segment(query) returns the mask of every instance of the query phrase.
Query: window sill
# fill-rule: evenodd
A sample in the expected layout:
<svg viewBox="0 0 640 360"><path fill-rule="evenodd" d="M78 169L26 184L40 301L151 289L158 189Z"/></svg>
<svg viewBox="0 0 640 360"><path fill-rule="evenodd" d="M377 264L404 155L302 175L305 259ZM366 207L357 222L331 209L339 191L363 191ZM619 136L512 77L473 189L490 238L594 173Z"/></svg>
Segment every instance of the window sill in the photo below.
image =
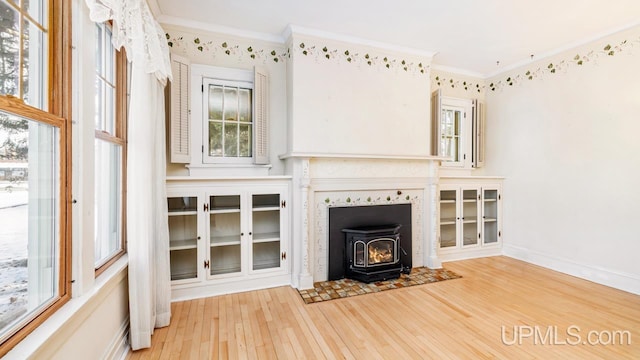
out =
<svg viewBox="0 0 640 360"><path fill-rule="evenodd" d="M263 165L259 165L251 163L243 164L190 164L185 166L189 172L189 176L204 177L216 177L223 176L221 177L240 176L268 176L272 166L271 164Z"/></svg>
<svg viewBox="0 0 640 360"><path fill-rule="evenodd" d="M24 359L36 356L43 351L47 351L47 347L55 348L78 328L87 317L101 304L103 297L111 291L127 276L128 257L126 253L100 275L96 279L93 288L80 297L72 298L50 317L5 355L4 359Z"/></svg>

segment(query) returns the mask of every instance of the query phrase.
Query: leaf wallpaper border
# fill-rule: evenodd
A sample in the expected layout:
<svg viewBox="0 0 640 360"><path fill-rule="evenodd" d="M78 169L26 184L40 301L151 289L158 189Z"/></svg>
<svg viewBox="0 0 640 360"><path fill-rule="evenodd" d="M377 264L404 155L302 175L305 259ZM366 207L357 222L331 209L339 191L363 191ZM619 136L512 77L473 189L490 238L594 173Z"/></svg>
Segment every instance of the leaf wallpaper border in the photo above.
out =
<svg viewBox="0 0 640 360"><path fill-rule="evenodd" d="M293 45L293 49L280 50L275 48L265 48L255 45L239 45L229 41L222 41L206 40L202 37L197 35L190 37L186 35L172 35L168 32L165 34L169 47L173 49L183 49L197 53L203 53L215 58L222 56L236 57L240 61L257 61L279 63L284 63L291 55L292 51L296 51L299 55L313 57L317 62L328 61L334 61L355 65L359 67L370 67L376 69L390 70L412 74L429 76L430 65L420 61L401 58L395 58L386 55L331 48L321 45L310 44L303 42Z"/></svg>
<svg viewBox="0 0 640 360"><path fill-rule="evenodd" d="M319 63L323 61L331 61L351 64L360 68L367 67L384 70L392 70L398 73L403 73L431 76L431 66L420 61L410 60L366 52L358 52L346 49L331 48L307 42L298 42L286 50L274 48L263 48L255 45L243 46L227 41L204 40L196 35L189 39L186 35L174 36L167 32L166 36L169 48L190 50L207 54L215 58L219 56L237 57L239 61L260 61L264 64L268 62L284 64L291 56L292 52L313 58ZM516 72L506 72L502 75L481 81L475 81L468 79L459 79L438 74L431 78L431 84L433 89L448 87L455 89L462 89L471 93L493 92L525 83L537 79L541 79L560 73L566 73L569 69L581 67L589 63L597 63L601 59L607 59L622 53L629 53L632 48L640 43L640 36L636 36L635 39L603 44L595 49L584 52L578 52L574 55L561 60L553 61L545 64L539 61L530 67Z"/></svg>
<svg viewBox="0 0 640 360"><path fill-rule="evenodd" d="M302 41L293 46L293 51L300 55L314 58L316 62L329 61L337 61L355 65L360 68L365 67L370 67L375 69L392 70L396 72L404 72L416 75L424 75L429 76L430 72L430 64L426 64L420 61L401 58L394 58L387 55L370 52L358 52L346 49L329 48L326 46L315 45Z"/></svg>
<svg viewBox="0 0 640 360"><path fill-rule="evenodd" d="M253 45L243 46L227 41L217 42L213 40L206 40L197 35L189 39L184 35L173 36L167 32L165 35L170 48L175 49L183 49L206 54L214 58L221 56L235 57L240 61L245 60L260 61L264 63L270 62L275 63L284 63L289 56L288 50L284 51L276 48L265 48Z"/></svg>
<svg viewBox="0 0 640 360"><path fill-rule="evenodd" d="M590 63L597 64L599 59L609 59L621 53L629 53L634 46L640 45L640 35L632 40L622 40L613 43L609 42L594 49L584 52L576 52L572 57L546 63L541 62L536 62L535 66L531 67L515 72L506 72L502 75L485 80L484 83L446 77L437 74L432 80L432 86L434 89L446 87L457 89L463 88L464 90L476 93L480 93L484 91L491 92L501 91L507 88L522 84L532 80L541 79L561 73L566 73L569 69L578 68Z"/></svg>

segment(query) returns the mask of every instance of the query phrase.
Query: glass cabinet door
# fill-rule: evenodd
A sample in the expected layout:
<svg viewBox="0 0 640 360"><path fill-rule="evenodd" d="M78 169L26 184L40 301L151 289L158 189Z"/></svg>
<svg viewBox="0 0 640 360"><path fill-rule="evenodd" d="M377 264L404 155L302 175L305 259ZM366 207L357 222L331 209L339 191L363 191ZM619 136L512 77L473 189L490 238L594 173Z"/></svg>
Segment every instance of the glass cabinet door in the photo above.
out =
<svg viewBox="0 0 640 360"><path fill-rule="evenodd" d="M168 197L168 214L169 236L170 264L171 281L179 280L196 279L198 262L197 249L199 237L198 238L197 215L197 197L193 196L178 196L174 197Z"/></svg>
<svg viewBox="0 0 640 360"><path fill-rule="evenodd" d="M281 266L281 260L286 260L286 253L282 252L281 241L281 195L277 193L275 194L255 194L251 195L251 219L252 223L251 242L251 262L253 271L280 268Z"/></svg>
<svg viewBox="0 0 640 360"><path fill-rule="evenodd" d="M458 192L455 190L440 190L440 199L439 203L440 209L440 248L451 248L456 247L457 231L457 206Z"/></svg>
<svg viewBox="0 0 640 360"><path fill-rule="evenodd" d="M462 143L461 134L462 128L463 110L456 108L443 106L441 115L440 130L441 139L440 140L440 149L439 154L451 158L450 162L460 162L462 159Z"/></svg>
<svg viewBox="0 0 640 360"><path fill-rule="evenodd" d="M483 224L484 244L488 244L497 243L500 235L498 220L498 203L499 197L497 189L483 189L483 213L482 222Z"/></svg>
<svg viewBox="0 0 640 360"><path fill-rule="evenodd" d="M209 274L213 276L218 275L237 273L241 272L242 268L242 251L241 240L242 236L241 227L241 199L240 195L215 195L209 197L209 263L205 262L209 269Z"/></svg>
<svg viewBox="0 0 640 360"><path fill-rule="evenodd" d="M463 246L476 245L479 243L480 235L478 224L479 198L479 191L476 189L462 189L463 196L462 211L462 224Z"/></svg>

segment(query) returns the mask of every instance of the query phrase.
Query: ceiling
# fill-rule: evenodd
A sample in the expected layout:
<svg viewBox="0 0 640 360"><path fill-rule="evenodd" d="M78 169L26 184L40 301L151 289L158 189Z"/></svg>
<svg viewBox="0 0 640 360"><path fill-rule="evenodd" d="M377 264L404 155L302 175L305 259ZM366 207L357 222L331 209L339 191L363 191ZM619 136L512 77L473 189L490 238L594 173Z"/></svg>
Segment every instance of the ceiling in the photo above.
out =
<svg viewBox="0 0 640 360"><path fill-rule="evenodd" d="M482 76L490 76L518 64L550 54L640 23L640 1L635 0L385 0L181 0L147 0L161 23L187 25L207 29L240 33L253 37L284 41L282 34L289 24L370 41L435 53L433 64L451 68Z"/></svg>

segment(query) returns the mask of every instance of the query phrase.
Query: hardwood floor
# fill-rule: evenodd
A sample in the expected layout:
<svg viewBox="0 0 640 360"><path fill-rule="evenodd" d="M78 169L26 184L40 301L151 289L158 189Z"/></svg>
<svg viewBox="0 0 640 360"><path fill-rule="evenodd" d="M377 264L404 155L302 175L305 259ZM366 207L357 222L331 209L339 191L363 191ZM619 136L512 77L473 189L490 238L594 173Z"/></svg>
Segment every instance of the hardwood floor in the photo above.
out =
<svg viewBox="0 0 640 360"><path fill-rule="evenodd" d="M152 348L129 353L128 359L323 359L492 359L640 359L640 296L634 295L505 257L494 257L446 263L444 267L464 276L458 279L313 304L305 305L295 289L283 287L174 303L171 326L156 331L152 339Z"/></svg>

